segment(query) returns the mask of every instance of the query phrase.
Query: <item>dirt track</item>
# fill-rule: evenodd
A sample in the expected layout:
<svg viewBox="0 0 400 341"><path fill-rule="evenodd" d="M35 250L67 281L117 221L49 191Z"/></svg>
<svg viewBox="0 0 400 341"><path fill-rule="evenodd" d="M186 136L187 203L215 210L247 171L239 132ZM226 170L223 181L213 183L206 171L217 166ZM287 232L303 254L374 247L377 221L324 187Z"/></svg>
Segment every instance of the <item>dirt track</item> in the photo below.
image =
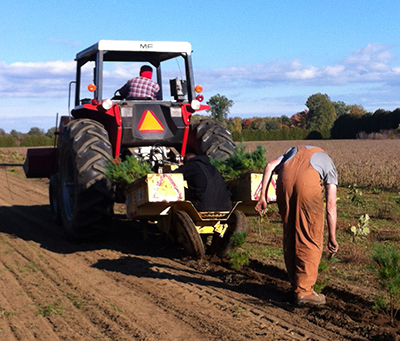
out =
<svg viewBox="0 0 400 341"><path fill-rule="evenodd" d="M167 340L233 340L396 340L399 335L381 331L368 320L362 324L360 320L362 297L348 292L342 302L338 297L340 290L332 292L326 308L296 308L290 304L288 285L283 271L265 264L255 264L247 272L234 272L224 261L213 259L197 262L184 258L183 252L165 241L154 230L144 230L134 224L116 219L111 228L113 232L103 240L76 245L67 241L62 230L51 221L46 180L26 179L21 173L12 174L0 167L0 340ZM350 306L349 301L357 302Z"/></svg>

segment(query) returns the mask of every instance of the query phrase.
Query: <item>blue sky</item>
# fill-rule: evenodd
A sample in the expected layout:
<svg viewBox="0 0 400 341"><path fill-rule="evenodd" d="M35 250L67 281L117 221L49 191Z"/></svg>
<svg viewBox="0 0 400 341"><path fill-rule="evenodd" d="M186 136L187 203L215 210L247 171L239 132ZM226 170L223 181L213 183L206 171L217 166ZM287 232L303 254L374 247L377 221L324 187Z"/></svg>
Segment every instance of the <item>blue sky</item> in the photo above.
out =
<svg viewBox="0 0 400 341"><path fill-rule="evenodd" d="M68 115L68 83L74 79L76 53L102 39L187 41L192 44L195 82L203 86L205 100L218 93L234 101L230 116L248 117L292 115L305 109L306 98L315 93L325 93L334 101L343 101L348 104L359 104L372 113L379 108L390 110L400 107L400 0L314 0L308 1L234 0L194 1L190 0L154 1L119 0L19 1L2 3L0 37L0 127L9 132L12 128L25 133L33 126L46 130L55 124L56 114Z"/></svg>

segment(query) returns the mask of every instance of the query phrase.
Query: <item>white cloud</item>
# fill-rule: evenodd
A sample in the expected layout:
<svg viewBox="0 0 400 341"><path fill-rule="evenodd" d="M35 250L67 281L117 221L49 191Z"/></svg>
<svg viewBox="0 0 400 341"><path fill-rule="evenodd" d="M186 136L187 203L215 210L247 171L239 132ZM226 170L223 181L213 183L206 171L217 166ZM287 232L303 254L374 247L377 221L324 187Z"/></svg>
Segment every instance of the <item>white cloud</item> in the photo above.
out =
<svg viewBox="0 0 400 341"><path fill-rule="evenodd" d="M389 67L394 58L389 46L380 44L370 44L365 47L355 51L344 59L341 63L319 67L302 64L299 59L288 61L278 59L262 62L257 64L211 70L196 70L196 79L205 84L209 84L213 88L236 88L240 89L266 87L276 84L306 85L339 85L355 83L376 82L386 83L397 82L400 66ZM24 63L20 62L9 64L0 61L0 96L5 97L64 97L69 83L75 76L75 61L54 61L52 62ZM105 77L117 86L124 82L132 76L132 70L125 65L120 65L115 64L114 68L105 70ZM91 78L89 67L85 72Z"/></svg>
<svg viewBox="0 0 400 341"><path fill-rule="evenodd" d="M308 68L304 68L304 69L287 72L285 74L288 79L298 79L302 80L307 79L312 79L316 77L317 77L318 71L318 69L314 67L310 67Z"/></svg>
<svg viewBox="0 0 400 341"><path fill-rule="evenodd" d="M376 43L368 45L351 53L341 61L332 65L317 66L304 64L300 59L286 60L276 59L248 65L215 69L195 69L195 79L197 84L203 85L205 97L219 93L224 94L236 102L231 112L242 113L246 111L261 113L279 113L289 114L296 107L301 111L308 96L318 92L326 93L334 100L342 100L348 103L358 103L370 110L382 107L392 111L399 103L399 83L400 65L395 65L399 59L393 55L390 46ZM3 103L11 103L10 98L18 98L18 102L32 103L32 99L40 100L41 104L37 105L39 111L54 115L56 102L67 103L69 82L75 78L76 65L74 61L61 61L30 63L21 62L9 64L0 61L0 97ZM124 83L138 72L132 65L115 63L105 68L105 95L109 96ZM83 77L87 83L92 79L92 66L88 66L83 72ZM15 108L14 115L33 111L28 103L24 109ZM0 113L3 117L12 110L9 106L0 106ZM57 112L63 112L64 103L58 107Z"/></svg>
<svg viewBox="0 0 400 341"><path fill-rule="evenodd" d="M9 64L0 61L0 97L32 98L39 97L60 97L65 96L68 83L74 78L75 68L75 62L53 61L55 62L25 63L20 62Z"/></svg>
<svg viewBox="0 0 400 341"><path fill-rule="evenodd" d="M254 65L248 65L241 67L235 67L219 69L211 71L207 70L200 73L200 77L213 85L213 87L220 86L225 87L243 84L250 87L268 86L273 83L282 83L295 84L303 86L305 81L310 85L339 85L355 83L374 82L392 82L400 71L400 67L390 67L389 63L395 60L389 46L376 43L378 44L369 44L365 47L355 51L341 62L335 65L330 65L319 67L302 64L298 58L291 61L276 60L268 61Z"/></svg>

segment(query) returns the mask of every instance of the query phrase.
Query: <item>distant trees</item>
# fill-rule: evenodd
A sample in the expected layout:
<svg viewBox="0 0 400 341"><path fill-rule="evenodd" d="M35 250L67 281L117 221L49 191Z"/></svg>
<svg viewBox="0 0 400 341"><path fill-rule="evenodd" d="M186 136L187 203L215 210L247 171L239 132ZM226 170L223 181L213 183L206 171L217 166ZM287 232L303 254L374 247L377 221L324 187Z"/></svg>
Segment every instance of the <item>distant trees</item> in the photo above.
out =
<svg viewBox="0 0 400 341"><path fill-rule="evenodd" d="M257 117L253 119L250 126L252 130L266 130L265 125L265 123L264 118L258 117Z"/></svg>
<svg viewBox="0 0 400 341"><path fill-rule="evenodd" d="M24 147L39 146L49 146L53 144L54 143L52 138L47 135L51 135L51 130L52 128L49 129L47 134L45 134L44 130L37 127L34 127L29 130L28 135L23 138L20 144L20 145ZM54 135L54 130L53 132L53 137Z"/></svg>
<svg viewBox="0 0 400 341"><path fill-rule="evenodd" d="M330 138L330 130L336 118L335 108L328 95L326 94L317 93L317 94L312 95L307 99L306 104L309 110L307 117L307 129L311 131L315 131L320 133L324 138Z"/></svg>
<svg viewBox="0 0 400 341"><path fill-rule="evenodd" d="M20 146L24 147L41 146L50 146L54 144L54 128L49 129L45 136L44 130L37 127L32 127L27 134L24 134L15 130L15 129L11 130L10 134L6 134L5 130L0 127L0 147L13 147Z"/></svg>
<svg viewBox="0 0 400 341"><path fill-rule="evenodd" d="M50 138L44 135L27 135L27 136L23 138L20 144L21 147L42 146L50 146L54 144L53 139Z"/></svg>
<svg viewBox="0 0 400 341"><path fill-rule="evenodd" d="M299 112L290 117L290 120L293 126L300 128L305 129L307 125L308 111L309 110L305 110L301 112Z"/></svg>
<svg viewBox="0 0 400 341"><path fill-rule="evenodd" d="M48 129L45 135L50 138L54 138L56 129L57 128L53 127L49 129Z"/></svg>
<svg viewBox="0 0 400 341"><path fill-rule="evenodd" d="M243 129L250 129L251 127L252 119L246 119L242 121L242 125Z"/></svg>
<svg viewBox="0 0 400 341"><path fill-rule="evenodd" d="M378 109L373 114L366 111L362 105L353 104L349 105L342 101L332 102L327 94L316 93L308 97L306 104L307 109L296 113L290 117L283 115L279 117L253 117L243 118L239 117L227 118L234 102L221 94L213 95L207 103L211 107L207 111L210 115L193 114L191 118L191 122L203 119L211 118L219 121L226 125L231 132L235 141L295 140L331 138L336 139L376 138L400 138L400 108L393 111ZM0 127L0 146L48 146L54 144L55 128L44 130L37 127L32 127L26 135L13 129L9 135Z"/></svg>
<svg viewBox="0 0 400 341"><path fill-rule="evenodd" d="M291 121L289 117L285 115L282 115L280 118L282 125L285 126L290 127L291 125Z"/></svg>
<svg viewBox="0 0 400 341"><path fill-rule="evenodd" d="M265 123L265 129L269 131L270 130L277 130L281 128L282 123L281 123L277 120L267 120Z"/></svg>
<svg viewBox="0 0 400 341"><path fill-rule="evenodd" d="M0 134L0 147L16 147L17 145L16 140L9 134L7 134L3 133L5 134Z"/></svg>
<svg viewBox="0 0 400 341"><path fill-rule="evenodd" d="M342 116L343 115L348 114L360 116L364 115L367 112L362 105L353 104L348 106L345 102L341 101L335 101L337 102L332 102L335 108L336 117L338 118Z"/></svg>
<svg viewBox="0 0 400 341"><path fill-rule="evenodd" d="M228 119L228 125L227 125L229 130L233 133L234 132L238 134L240 134L241 133L243 128L242 125L242 120L240 117L236 117L234 118Z"/></svg>
<svg viewBox="0 0 400 341"><path fill-rule="evenodd" d="M13 147L17 146L17 145L16 141L12 135L6 133L6 131L2 128L0 128L0 147Z"/></svg>
<svg viewBox="0 0 400 341"><path fill-rule="evenodd" d="M327 94L318 93L309 96L306 102L307 109L291 116L290 118L284 115L280 117L255 117L242 119L238 117L226 120L227 124L233 135L235 141L280 140L303 139L344 138L352 139L359 138L400 138L400 108L392 112L381 109L379 109L373 114L366 111L362 105L354 104L349 105L342 101L332 102Z"/></svg>
<svg viewBox="0 0 400 341"><path fill-rule="evenodd" d="M337 117L339 117L348 113L351 108L343 102L332 102L327 94L318 93L309 96L305 104L309 109L297 113L290 117L290 120L293 126L302 129L307 129L310 133L307 137L311 139L330 138L330 130Z"/></svg>
<svg viewBox="0 0 400 341"><path fill-rule="evenodd" d="M16 141L17 141L21 140L22 136L22 133L17 131L14 129L10 131L10 135L13 136Z"/></svg>
<svg viewBox="0 0 400 341"><path fill-rule="evenodd" d="M367 113L367 112L362 105L358 105L354 104L353 105L349 105L347 106L349 111L348 114L357 116L361 116Z"/></svg>
<svg viewBox="0 0 400 341"><path fill-rule="evenodd" d="M33 127L29 130L28 135L36 135L38 136L45 135L44 130L41 129L37 127Z"/></svg>
<svg viewBox="0 0 400 341"><path fill-rule="evenodd" d="M281 128L283 124L281 118L275 117L254 117L251 119L247 119L243 121L242 126L243 129L264 130L276 130Z"/></svg>
<svg viewBox="0 0 400 341"><path fill-rule="evenodd" d="M214 96L213 96L206 102L210 107L210 109L206 111L210 113L212 118L218 121L222 122L227 119L231 107L233 106L234 102L230 100L225 96L218 94Z"/></svg>
<svg viewBox="0 0 400 341"><path fill-rule="evenodd" d="M346 114L348 114L348 107L345 102L341 101L335 101L337 102L333 102L333 104L335 109L336 117L338 118L343 115Z"/></svg>
<svg viewBox="0 0 400 341"><path fill-rule="evenodd" d="M331 131L331 137L335 139L345 139L368 138L378 139L379 138L398 138L400 135L400 107L392 112L381 109L376 110L373 114L369 113L361 114L358 110L356 114L350 114L350 113L342 115L335 121Z"/></svg>

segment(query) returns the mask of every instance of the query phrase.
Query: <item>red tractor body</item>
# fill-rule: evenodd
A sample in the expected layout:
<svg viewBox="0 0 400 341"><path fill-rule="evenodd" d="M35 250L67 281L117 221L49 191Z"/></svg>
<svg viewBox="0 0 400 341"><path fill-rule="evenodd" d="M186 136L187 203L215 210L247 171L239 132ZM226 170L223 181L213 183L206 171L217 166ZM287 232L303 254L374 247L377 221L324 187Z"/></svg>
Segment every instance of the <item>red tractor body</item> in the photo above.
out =
<svg viewBox="0 0 400 341"><path fill-rule="evenodd" d="M235 147L229 130L211 119L191 123L191 117L194 112L208 109L208 105L202 105L201 87L194 86L191 56L192 51L191 44L184 42L162 42L102 40L76 55L76 79L70 83L69 104L72 96L71 89L75 90L72 109L68 108L69 116L62 116L56 134L58 138L54 148L33 148L28 150L24 169L27 177L50 177L50 203L54 219L63 225L68 235L73 239L89 237L112 217L113 207L116 197L116 186L105 175L105 169L108 163L132 155L148 163L154 172L162 173L165 165L180 164L187 147L200 154L205 154L215 158L225 158L234 153ZM128 97L120 88L130 79L139 76L139 68L145 64L153 69L153 77L160 89L155 98L143 97Z"/></svg>

